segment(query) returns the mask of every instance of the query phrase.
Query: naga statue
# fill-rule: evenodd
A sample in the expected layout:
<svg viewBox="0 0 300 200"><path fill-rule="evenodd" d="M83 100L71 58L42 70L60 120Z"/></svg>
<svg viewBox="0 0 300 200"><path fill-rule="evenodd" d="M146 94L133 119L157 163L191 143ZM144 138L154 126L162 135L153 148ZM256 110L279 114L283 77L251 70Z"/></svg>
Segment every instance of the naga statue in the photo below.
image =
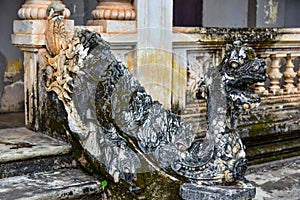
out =
<svg viewBox="0 0 300 200"><path fill-rule="evenodd" d="M213 185L230 185L242 180L247 166L245 148L236 129L240 113L259 105L260 99L254 95L249 86L266 80L266 66L263 60L257 58L253 49L238 41L227 45L224 57L220 65L216 67L211 64L208 68L207 72L198 84L198 90L207 97L207 116L208 130L204 139L196 139L195 134L189 124L185 124L179 116L164 108L162 104L153 100L138 81L122 63L117 60L110 50L110 44L101 38L100 34L83 29L77 29L71 39L64 34L54 34L60 32L50 27L48 34L52 34L49 38L55 41L56 46L48 45L48 65L46 69L47 75L47 91L53 91L63 103L66 111L70 130L75 134L83 148L92 158L100 163L113 178L116 183L121 179L129 183L132 189L139 189L136 184L137 174L147 171L155 171L161 175L173 181L189 181L196 184ZM50 6L49 26L54 25L63 31L63 20L55 15L62 10ZM51 41L47 44L55 44ZM60 39L54 37L65 37Z"/></svg>

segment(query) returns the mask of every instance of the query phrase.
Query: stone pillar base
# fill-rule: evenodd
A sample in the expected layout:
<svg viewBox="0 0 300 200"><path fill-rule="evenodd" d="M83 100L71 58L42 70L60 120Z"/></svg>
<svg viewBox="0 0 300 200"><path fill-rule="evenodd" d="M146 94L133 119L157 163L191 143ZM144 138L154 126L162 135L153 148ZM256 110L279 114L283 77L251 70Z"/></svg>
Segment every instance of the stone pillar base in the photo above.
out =
<svg viewBox="0 0 300 200"><path fill-rule="evenodd" d="M180 189L180 195L182 199L187 200L197 200L201 199L210 200L243 200L250 199L254 198L256 193L256 189L252 184L247 181L243 181L245 182L238 182L237 184L229 186L221 186L217 185L211 186L192 184L183 184Z"/></svg>
<svg viewBox="0 0 300 200"><path fill-rule="evenodd" d="M136 21L134 20L89 20L87 23L88 26L99 26L103 27L100 29L105 33L135 33L136 31Z"/></svg>

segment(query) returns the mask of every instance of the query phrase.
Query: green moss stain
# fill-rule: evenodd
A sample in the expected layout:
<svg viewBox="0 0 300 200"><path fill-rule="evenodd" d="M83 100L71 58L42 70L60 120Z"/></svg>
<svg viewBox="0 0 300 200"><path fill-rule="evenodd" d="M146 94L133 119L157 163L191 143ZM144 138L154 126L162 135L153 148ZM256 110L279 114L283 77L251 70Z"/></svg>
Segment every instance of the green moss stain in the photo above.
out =
<svg viewBox="0 0 300 200"><path fill-rule="evenodd" d="M278 32L278 29L274 28L200 28L198 32L207 35L207 39L214 41L215 40L223 40L226 42L238 40L251 43L258 43L275 42L280 35Z"/></svg>
<svg viewBox="0 0 300 200"><path fill-rule="evenodd" d="M146 173L138 174L137 186L141 187L141 193L138 197L142 199L153 200L170 199L175 200L180 199L179 192L180 184L182 184L183 183L171 181L167 178L163 177L160 175L154 172L150 172Z"/></svg>

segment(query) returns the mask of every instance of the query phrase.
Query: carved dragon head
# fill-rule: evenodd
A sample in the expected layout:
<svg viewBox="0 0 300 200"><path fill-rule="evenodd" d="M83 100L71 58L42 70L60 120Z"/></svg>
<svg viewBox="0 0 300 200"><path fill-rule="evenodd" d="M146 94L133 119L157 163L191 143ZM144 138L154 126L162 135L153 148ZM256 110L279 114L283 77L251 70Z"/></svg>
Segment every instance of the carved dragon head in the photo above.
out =
<svg viewBox="0 0 300 200"><path fill-rule="evenodd" d="M257 58L255 53L253 49L245 44L242 44L239 40L232 43L234 44L229 44L226 46L226 50L224 58L222 62L219 66L219 70L225 83L225 88L228 95L228 99L233 105L237 109L246 111L250 108L258 107L261 98L256 97L253 93L253 91L248 87L258 82L264 82L266 79L266 65L264 60Z"/></svg>

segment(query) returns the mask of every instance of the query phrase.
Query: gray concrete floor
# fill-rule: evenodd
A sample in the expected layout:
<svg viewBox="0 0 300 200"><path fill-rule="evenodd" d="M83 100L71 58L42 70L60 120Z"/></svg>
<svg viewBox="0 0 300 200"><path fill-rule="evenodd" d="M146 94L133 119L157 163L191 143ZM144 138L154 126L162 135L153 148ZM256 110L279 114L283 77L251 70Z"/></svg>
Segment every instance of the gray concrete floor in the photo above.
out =
<svg viewBox="0 0 300 200"><path fill-rule="evenodd" d="M252 182L256 187L256 195L255 200L300 200L300 157L294 157L287 159L278 161L270 162L265 164L250 166L247 173L246 178Z"/></svg>

